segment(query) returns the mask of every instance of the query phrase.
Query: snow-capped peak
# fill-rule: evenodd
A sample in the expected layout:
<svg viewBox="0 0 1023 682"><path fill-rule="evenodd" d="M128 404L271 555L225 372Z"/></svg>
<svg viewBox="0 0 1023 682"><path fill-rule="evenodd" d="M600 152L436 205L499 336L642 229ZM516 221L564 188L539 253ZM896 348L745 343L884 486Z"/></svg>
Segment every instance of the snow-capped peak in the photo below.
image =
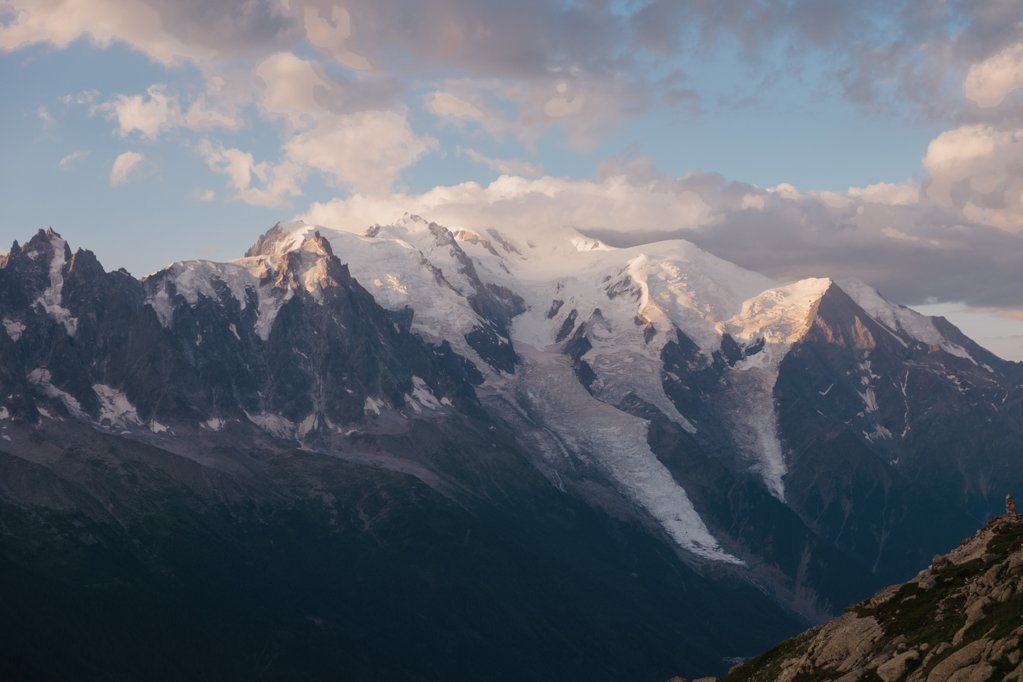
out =
<svg viewBox="0 0 1023 682"><path fill-rule="evenodd" d="M322 299L323 291L337 285L330 268L333 252L329 243L310 226L300 223L285 225L279 223L248 252L262 251L228 263L219 263L201 260L177 262L145 278L147 300L164 326L170 326L173 319L174 294L182 296L189 305L195 305L201 296L215 301L222 300L222 286L243 310L249 305L249 290L256 294L258 309L255 326L256 334L264 340L268 338L278 311L294 294L297 289L302 289L318 300Z"/></svg>
<svg viewBox="0 0 1023 682"><path fill-rule="evenodd" d="M581 237L574 237L569 240L577 251L594 251L598 250L603 251L609 251L613 249L599 240L579 236Z"/></svg>
<svg viewBox="0 0 1023 682"><path fill-rule="evenodd" d="M258 238L256 243L245 253L245 257L270 256L277 256L299 247L310 236L316 231L315 227L301 220L288 221L280 222Z"/></svg>
<svg viewBox="0 0 1023 682"><path fill-rule="evenodd" d="M751 342L761 337L768 346L773 345L787 347L802 338L809 326L811 309L834 283L829 278L809 278L787 285L767 290L743 302L740 312L727 321L723 327L737 340Z"/></svg>
<svg viewBox="0 0 1023 682"><path fill-rule="evenodd" d="M952 355L973 360L968 351L961 346L945 338L934 324L933 319L904 306L889 301L873 288L858 279L845 279L838 282L839 287L879 324L886 328L903 343L905 336L933 347L937 347Z"/></svg>

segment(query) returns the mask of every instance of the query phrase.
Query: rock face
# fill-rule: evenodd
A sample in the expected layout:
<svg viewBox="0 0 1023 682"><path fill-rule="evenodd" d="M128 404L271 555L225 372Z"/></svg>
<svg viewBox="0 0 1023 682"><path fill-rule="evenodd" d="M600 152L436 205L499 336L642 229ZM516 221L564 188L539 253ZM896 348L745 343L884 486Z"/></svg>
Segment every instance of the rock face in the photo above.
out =
<svg viewBox="0 0 1023 682"><path fill-rule="evenodd" d="M740 665L723 678L724 682L792 682L796 680L823 680L904 682L1023 681L1023 525L1013 512L997 518L947 555L936 557L932 564L909 582L888 588L846 610L845 614L824 625L785 642L769 652Z"/></svg>
<svg viewBox="0 0 1023 682"><path fill-rule="evenodd" d="M958 333L940 336L909 332L921 319L898 320L870 311L875 294L850 286L859 302L838 286L828 291L819 303L808 331L782 362L775 387L781 435L788 448L789 502L814 528L892 583L918 570L936 551L964 536L991 515L1001 511L1005 491L1022 488L1019 453L1023 451L1023 435L1017 415L1022 411L1018 366L995 357ZM945 321L934 320L934 329L947 329Z"/></svg>

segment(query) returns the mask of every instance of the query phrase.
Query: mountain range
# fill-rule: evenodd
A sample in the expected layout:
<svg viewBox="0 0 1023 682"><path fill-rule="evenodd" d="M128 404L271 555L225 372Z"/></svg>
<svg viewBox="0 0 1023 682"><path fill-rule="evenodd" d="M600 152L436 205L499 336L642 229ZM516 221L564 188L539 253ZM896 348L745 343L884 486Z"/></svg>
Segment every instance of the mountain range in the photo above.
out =
<svg viewBox="0 0 1023 682"><path fill-rule="evenodd" d="M949 323L894 304L862 282L821 278L783 284L733 265L678 239L616 249L570 228L530 233L446 227L409 215L356 232L292 223L273 226L238 261L182 261L139 280L124 271L106 272L91 251L72 249L57 232L41 231L0 258L0 603L4 672L39 679L309 679L344 674L353 679L652 679L716 673L893 582L907 579L999 510L1005 493L1023 488L1023 366L988 353Z"/></svg>

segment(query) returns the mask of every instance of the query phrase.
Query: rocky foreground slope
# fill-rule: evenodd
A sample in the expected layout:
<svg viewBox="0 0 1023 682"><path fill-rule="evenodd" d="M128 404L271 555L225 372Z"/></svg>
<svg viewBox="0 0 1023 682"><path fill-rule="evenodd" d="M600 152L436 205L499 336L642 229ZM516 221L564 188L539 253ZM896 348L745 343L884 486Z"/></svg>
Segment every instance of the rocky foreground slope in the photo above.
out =
<svg viewBox="0 0 1023 682"><path fill-rule="evenodd" d="M781 682L838 680L842 682L975 682L1023 680L1023 523L1013 511L992 521L950 553L936 557L931 565L905 584L893 586L847 609L841 617L785 642L765 654L732 669L722 682Z"/></svg>

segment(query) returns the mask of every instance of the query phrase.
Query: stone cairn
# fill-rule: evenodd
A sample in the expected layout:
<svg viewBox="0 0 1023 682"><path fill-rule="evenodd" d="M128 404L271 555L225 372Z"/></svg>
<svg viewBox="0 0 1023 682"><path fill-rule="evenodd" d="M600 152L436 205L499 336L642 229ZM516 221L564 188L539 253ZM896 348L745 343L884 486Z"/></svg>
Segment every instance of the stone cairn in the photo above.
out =
<svg viewBox="0 0 1023 682"><path fill-rule="evenodd" d="M1007 494L1005 500L1005 516L1011 520L1016 520L1019 518L1017 513L1016 502L1011 494Z"/></svg>

